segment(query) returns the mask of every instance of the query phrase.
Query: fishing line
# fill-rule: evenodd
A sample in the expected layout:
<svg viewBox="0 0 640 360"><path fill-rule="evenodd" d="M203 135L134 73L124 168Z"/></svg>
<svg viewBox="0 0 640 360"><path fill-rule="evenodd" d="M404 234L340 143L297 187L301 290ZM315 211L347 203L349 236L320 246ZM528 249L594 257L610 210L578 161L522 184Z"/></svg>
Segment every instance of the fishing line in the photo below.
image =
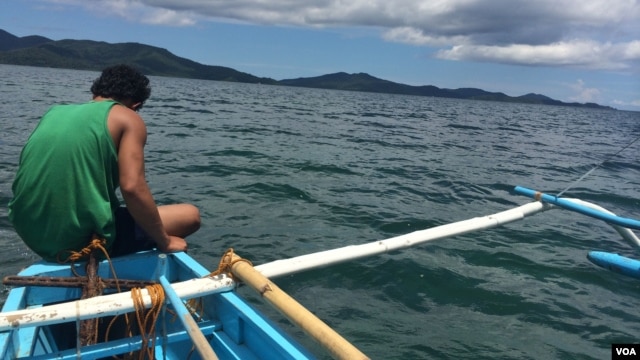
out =
<svg viewBox="0 0 640 360"><path fill-rule="evenodd" d="M612 155L610 155L591 169L584 174L578 179L572 183L566 188L556 195L556 197L560 197L564 193L569 190L581 181L595 170L604 164L612 159L631 146L640 139L640 135L635 139Z"/></svg>

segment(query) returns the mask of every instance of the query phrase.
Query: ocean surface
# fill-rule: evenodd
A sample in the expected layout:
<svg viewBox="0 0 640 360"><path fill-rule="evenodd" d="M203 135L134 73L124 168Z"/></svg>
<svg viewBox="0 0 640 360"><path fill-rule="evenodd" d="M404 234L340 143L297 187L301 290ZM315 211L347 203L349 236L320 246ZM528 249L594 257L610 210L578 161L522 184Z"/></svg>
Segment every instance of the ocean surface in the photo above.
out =
<svg viewBox="0 0 640 360"><path fill-rule="evenodd" d="M640 113L297 88L156 77L152 77L153 95L140 113L147 122L149 136L146 151L148 180L158 203L190 202L201 208L203 227L190 238L190 254L208 268L215 269L222 254L229 247L255 264L351 245L375 241L435 226L507 210L532 200L512 193L516 184L555 195L568 188L564 195L593 202L625 217L640 218L640 168L639 161ZM612 343L640 342L640 282L598 268L585 259L589 250L605 250L639 258L637 250L618 236L608 225L565 210L554 209L502 227L434 241L404 250L273 279L281 287L373 359L610 359ZM93 72L0 65L0 276L10 275L38 259L14 233L6 214L21 147L47 108L56 103L90 101L90 84L100 74ZM330 358L317 345L266 305L245 286L238 290L321 358ZM596 166L595 170L576 184L578 179ZM4 300L9 289L3 288L0 300Z"/></svg>

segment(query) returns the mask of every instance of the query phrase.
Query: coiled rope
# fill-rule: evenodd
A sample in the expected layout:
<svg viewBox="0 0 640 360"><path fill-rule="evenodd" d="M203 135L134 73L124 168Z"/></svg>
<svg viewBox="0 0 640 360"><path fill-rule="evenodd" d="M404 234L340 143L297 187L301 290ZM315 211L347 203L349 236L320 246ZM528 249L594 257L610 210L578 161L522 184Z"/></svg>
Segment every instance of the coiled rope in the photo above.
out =
<svg viewBox="0 0 640 360"><path fill-rule="evenodd" d="M137 323L141 338L141 350L137 352L137 358L141 360L146 358L151 359L155 359L156 326L158 318L165 301L164 288L159 284L145 286L151 300L151 307L147 310L144 305L144 296L141 288L131 288L131 295L134 306ZM65 250L69 255L62 261L61 256L65 251L60 252L57 257L58 263L70 263L72 273L76 276L80 277L76 270L75 263L89 258L96 252L101 252L107 260L114 280L116 284L116 288L118 293L122 292L116 272L108 252L105 247L106 240L97 235L93 235L92 239L87 246L79 251L69 250ZM91 332L93 333L85 335L91 339L92 343L96 343L98 338L98 328L97 326L98 318L86 321L94 322ZM125 323L126 325L125 334L130 337L133 335L132 322L129 318L129 314L124 314ZM119 316L115 316L111 320L106 330L104 337L106 342L116 321ZM104 288L98 276L98 287L101 293ZM124 357L128 359L135 357L133 352Z"/></svg>
<svg viewBox="0 0 640 360"><path fill-rule="evenodd" d="M131 293L134 304L136 317L142 341L141 350L138 354L138 359L142 360L146 358L155 360L156 326L158 318L165 300L164 290L160 284L156 284L145 287L151 299L151 306L149 310L145 309L142 289L136 288L131 289Z"/></svg>

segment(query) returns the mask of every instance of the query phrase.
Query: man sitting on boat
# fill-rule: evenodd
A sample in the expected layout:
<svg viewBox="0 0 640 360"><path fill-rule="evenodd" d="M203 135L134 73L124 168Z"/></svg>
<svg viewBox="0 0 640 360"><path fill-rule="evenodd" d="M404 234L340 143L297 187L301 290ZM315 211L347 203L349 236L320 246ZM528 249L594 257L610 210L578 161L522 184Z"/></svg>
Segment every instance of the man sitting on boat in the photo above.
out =
<svg viewBox="0 0 640 360"><path fill-rule="evenodd" d="M106 248L113 257L156 247L163 252L187 251L187 243L184 238L200 228L199 210L191 204L177 204L157 206L145 178L144 151L147 135L145 123L138 113L150 95L149 79L130 66L118 65L104 70L92 86L93 102L53 106L41 119L22 150L17 173L12 187L13 197L9 204L9 218L18 234L33 251L48 261L65 260L70 251L79 251L88 245L94 234L106 240ZM119 186L126 207L122 207L115 191Z"/></svg>

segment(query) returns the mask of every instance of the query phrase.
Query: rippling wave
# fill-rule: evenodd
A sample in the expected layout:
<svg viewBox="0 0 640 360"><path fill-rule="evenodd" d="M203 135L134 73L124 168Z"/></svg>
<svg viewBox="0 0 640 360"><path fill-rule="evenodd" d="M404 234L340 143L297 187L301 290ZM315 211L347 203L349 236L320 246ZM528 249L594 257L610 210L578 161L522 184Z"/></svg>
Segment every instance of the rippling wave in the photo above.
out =
<svg viewBox="0 0 640 360"><path fill-rule="evenodd" d="M597 169L563 194L594 202L626 217L640 217L640 172L635 145L611 157L640 135L639 113L293 88L154 77L152 96L141 113L148 125L147 168L150 185L159 203L192 202L202 210L203 228L189 239L193 255L207 267L215 267L222 252L230 246L256 264L353 244L359 244L509 209L529 201L510 192L516 184L558 194L598 164ZM608 225L556 209L501 228L440 240L410 249L275 279L278 284L374 359L609 359L611 343L637 342L640 326L637 282L592 266L585 258L588 250L606 250L637 257L635 250L618 238ZM2 275L13 274L36 259L10 227L6 206L21 147L43 112L54 103L90 100L88 88L98 73L0 65L0 204L0 234ZM282 324L310 348L317 347L284 320ZM243 288L239 289L264 311L273 312Z"/></svg>

